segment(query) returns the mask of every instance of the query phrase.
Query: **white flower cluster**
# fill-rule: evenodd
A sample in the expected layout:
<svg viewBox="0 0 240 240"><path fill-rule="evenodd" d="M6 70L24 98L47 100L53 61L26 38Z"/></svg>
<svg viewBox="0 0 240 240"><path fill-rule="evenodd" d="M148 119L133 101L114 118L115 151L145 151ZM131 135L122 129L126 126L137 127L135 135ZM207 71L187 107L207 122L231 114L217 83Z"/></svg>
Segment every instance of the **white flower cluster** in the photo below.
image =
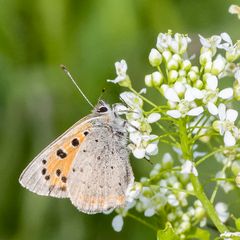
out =
<svg viewBox="0 0 240 240"><path fill-rule="evenodd" d="M191 61L187 56L187 50L191 39L187 36L179 33L173 34L169 32L167 33L160 33L157 39L156 47L151 50L149 56L149 63L158 70L145 76L145 82L146 86L158 89L166 99L168 108L165 113L171 117L176 119L183 118L187 116L196 117L206 114L206 109L215 119L219 117L220 121L215 121L214 128L219 134L224 136L224 142L226 146L233 146L239 138L238 129L233 125L237 117L235 110L231 109L227 110L226 102L234 97L235 99L240 100L240 65L236 62L240 57L240 40L235 45L228 34L224 33L207 38L200 35L200 41L202 46L200 53L199 62L200 66L193 65ZM156 153L156 146L150 145L147 150L148 142L154 138L149 136L151 131L150 125L145 123L152 123L160 119L160 113L155 113L146 120L142 110L143 104L142 100L139 96L132 92L125 92L120 95L132 112L128 114L128 122L137 129L141 126L147 131L139 131L131 134L130 138L133 143L132 150L134 155L138 158L142 158ZM117 77L113 80L107 80L125 87L131 88L131 82L127 72L127 64L125 60L115 63ZM220 91L219 86L220 79L227 76L234 76L235 81L232 87L223 88ZM235 113L231 118L228 113Z"/></svg>
<svg viewBox="0 0 240 240"><path fill-rule="evenodd" d="M240 101L240 41L234 43L228 34L224 33L206 38L199 36L201 45L198 65L193 64L192 57L188 57L187 51L191 40L187 35L177 33L173 35L170 31L166 33L159 33L157 40L156 47L151 50L148 58L151 65L156 69L145 76L145 86L155 89L163 96L158 99L164 101L160 106L152 102L142 94L146 92L145 88L139 92L133 90L130 78L127 74L127 62L123 60L115 63L117 76L114 80L107 80L129 89L119 95L124 104L115 104L115 112L126 116L130 142L129 147L136 158L147 158L158 153L158 140L171 144L177 154L179 162L183 164L179 167L174 168L173 157L169 154L165 154L161 162L155 165L150 174L149 178L142 178L128 193L128 205L123 209L117 210L119 214L113 219L112 226L117 231L121 231L124 223L123 219L132 208L150 218L156 215L160 217L164 212L165 222L169 221L181 239L185 239L189 230L194 226L202 227L206 225L206 212L199 200L193 201L191 196L194 190L189 175L197 177L198 173L196 166L213 155L224 166L216 174L217 188L221 186L226 193L240 185L240 149L238 145L240 138L240 130L237 123L238 113L234 108L233 101ZM206 142L210 139L219 140L213 136L220 136L224 145L212 153L197 152L199 138ZM223 223L229 219L228 206L224 203L220 202L215 205L216 212ZM165 128L164 121L173 123L176 131L179 127L180 136ZM152 134L152 126L154 122L164 133L159 136ZM144 111L144 103L148 103L152 107L149 111ZM230 169L235 178L236 184L228 177ZM211 201L215 197L214 192ZM226 177L230 179L228 183Z"/></svg>
<svg viewBox="0 0 240 240"><path fill-rule="evenodd" d="M119 213L113 220L113 228L117 231L121 231L123 224L123 217L125 217L130 209L134 208L139 212L143 212L145 217L150 217L160 214L164 212L166 215L167 221L170 221L174 228L177 234L183 235L182 237L184 240L184 233L190 229L193 221L201 227L206 226L206 213L199 200L195 200L193 206L189 206L188 198L190 193L193 191L193 187L189 180L188 174L175 173L175 174L168 170L172 169L173 165L173 161L172 156L167 152L163 157L162 162L155 165L150 173L150 178L142 178L139 184L143 187L137 187L137 194L131 202L125 208L118 211Z"/></svg>
<svg viewBox="0 0 240 240"><path fill-rule="evenodd" d="M144 158L149 158L149 156L156 155L158 152L158 143L157 136L151 134L152 129L150 125L151 124L159 120L162 116L158 113L152 113L147 116L144 114L143 107L143 100L133 92L124 92L120 94L120 97L127 107L121 104L115 105L115 111L119 114L124 114L126 115L129 137L131 144L129 144L129 148L131 149L134 156L139 159Z"/></svg>
<svg viewBox="0 0 240 240"><path fill-rule="evenodd" d="M200 41L202 45L201 52L199 59L200 67L192 65L190 58L187 57L187 49L191 39L187 36L176 33L173 37L171 31L165 34L160 33L157 40L156 49L152 49L149 55L149 61L152 66L157 67L157 71L145 76L145 84L149 87L153 87L158 89L166 99L169 109L165 113L174 119L183 118L187 116L196 117L206 114L205 109L216 119L214 123L214 129L224 136L224 142L226 146L233 146L239 138L238 128L233 124L237 117L237 112L231 108L227 110L226 101L230 100L233 96L240 101L240 68L236 61L240 56L240 43L233 44L232 40L228 34L224 33L207 38L200 36ZM224 77L234 75L235 81L234 86L221 89L219 89L219 80ZM226 55L218 53L221 49ZM217 120L218 116L220 121Z"/></svg>

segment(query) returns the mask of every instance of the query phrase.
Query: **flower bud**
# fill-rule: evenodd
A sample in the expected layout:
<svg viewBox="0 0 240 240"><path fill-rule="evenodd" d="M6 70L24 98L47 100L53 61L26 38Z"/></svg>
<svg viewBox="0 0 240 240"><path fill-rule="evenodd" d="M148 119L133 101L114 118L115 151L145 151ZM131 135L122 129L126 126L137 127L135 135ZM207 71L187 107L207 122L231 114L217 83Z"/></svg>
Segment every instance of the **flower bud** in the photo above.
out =
<svg viewBox="0 0 240 240"><path fill-rule="evenodd" d="M172 58L167 62L167 68L170 70L177 70L179 66L178 62Z"/></svg>
<svg viewBox="0 0 240 240"><path fill-rule="evenodd" d="M190 70L188 73L188 78L193 82L195 82L198 78L198 77L195 71Z"/></svg>
<svg viewBox="0 0 240 240"><path fill-rule="evenodd" d="M180 77L185 77L186 75L186 71L181 69L182 70L178 70L180 71L178 72Z"/></svg>
<svg viewBox="0 0 240 240"><path fill-rule="evenodd" d="M191 67L192 66L190 61L188 60L184 60L181 65L181 69L186 70L184 71L189 71Z"/></svg>
<svg viewBox="0 0 240 240"><path fill-rule="evenodd" d="M149 87L153 87L152 77L151 74L149 74L145 76L145 85Z"/></svg>
<svg viewBox="0 0 240 240"><path fill-rule="evenodd" d="M172 55L172 53L170 51L166 50L162 53L162 55L166 62L167 62L171 59Z"/></svg>
<svg viewBox="0 0 240 240"><path fill-rule="evenodd" d="M211 50L207 50L207 51L202 53L200 56L199 60L201 65L204 66L209 62L213 61L212 60L212 54Z"/></svg>
<svg viewBox="0 0 240 240"><path fill-rule="evenodd" d="M197 207L195 210L195 215L196 219L201 220L205 215L206 214L204 208L202 207Z"/></svg>
<svg viewBox="0 0 240 240"><path fill-rule="evenodd" d="M237 160L233 162L231 168L232 173L236 176L238 175L239 172L240 174L240 160Z"/></svg>
<svg viewBox="0 0 240 240"><path fill-rule="evenodd" d="M194 87L199 88L197 89L202 89L203 85L203 82L199 79L195 82L194 83Z"/></svg>
<svg viewBox="0 0 240 240"><path fill-rule="evenodd" d="M167 90L169 87L167 84L162 84L160 88L160 92L164 95L164 94Z"/></svg>
<svg viewBox="0 0 240 240"><path fill-rule="evenodd" d="M212 61L208 61L205 66L204 69L205 72L210 72L212 68Z"/></svg>
<svg viewBox="0 0 240 240"><path fill-rule="evenodd" d="M225 58L220 55L219 54L213 62L212 65L211 73L215 75L218 75L224 70L226 62Z"/></svg>
<svg viewBox="0 0 240 240"><path fill-rule="evenodd" d="M192 66L190 70L195 72L195 73L199 74L199 68L196 66Z"/></svg>
<svg viewBox="0 0 240 240"><path fill-rule="evenodd" d="M153 86L157 87L161 85L163 82L163 74L158 71L156 71L152 73L152 80Z"/></svg>
<svg viewBox="0 0 240 240"><path fill-rule="evenodd" d="M171 57L179 63L181 63L182 59L179 54L175 54Z"/></svg>
<svg viewBox="0 0 240 240"><path fill-rule="evenodd" d="M154 48L152 48L150 53L149 56L149 61L152 66L155 67L160 65L162 61L162 56L160 52Z"/></svg>
<svg viewBox="0 0 240 240"><path fill-rule="evenodd" d="M173 166L173 161L172 157L169 153L165 153L162 160L162 165L163 169L171 169Z"/></svg>
<svg viewBox="0 0 240 240"><path fill-rule="evenodd" d="M176 81L178 77L178 72L175 70L170 70L168 76L169 82L172 83L176 82Z"/></svg>
<svg viewBox="0 0 240 240"><path fill-rule="evenodd" d="M163 77L162 73L161 73L157 71L156 71L151 74L146 75L145 78L145 82L146 86L151 87L157 87L161 85L163 81Z"/></svg>

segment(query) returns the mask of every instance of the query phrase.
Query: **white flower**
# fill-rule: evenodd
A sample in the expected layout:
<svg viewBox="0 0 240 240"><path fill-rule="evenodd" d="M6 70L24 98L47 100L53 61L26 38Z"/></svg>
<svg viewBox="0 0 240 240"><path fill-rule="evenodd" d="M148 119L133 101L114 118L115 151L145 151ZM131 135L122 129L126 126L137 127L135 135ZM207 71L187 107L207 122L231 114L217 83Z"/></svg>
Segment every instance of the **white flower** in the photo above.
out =
<svg viewBox="0 0 240 240"><path fill-rule="evenodd" d="M141 159L145 157L148 158L152 155L156 155L158 152L158 140L154 141L158 137L155 135L150 135L144 134L138 131L134 131L136 132L131 132L129 135L130 141L134 144L130 144L129 147L132 151L133 154L136 158Z"/></svg>
<svg viewBox="0 0 240 240"><path fill-rule="evenodd" d="M240 6L232 4L229 8L229 13L233 14L237 14L239 19L240 19Z"/></svg>
<svg viewBox="0 0 240 240"><path fill-rule="evenodd" d="M221 221L221 222L225 223L228 219L230 215L228 211L228 207L227 204L226 204L222 202L218 202L215 206L215 209Z"/></svg>
<svg viewBox="0 0 240 240"><path fill-rule="evenodd" d="M228 99L232 97L233 95L233 89L231 88L226 88L220 91L218 89L218 80L216 76L209 74L207 76L206 82L206 86L204 90L203 91L204 96L203 99L203 103L207 104L208 111L213 115L217 115L218 114L218 110L216 104L215 106L216 101L217 103L218 97L222 99Z"/></svg>
<svg viewBox="0 0 240 240"><path fill-rule="evenodd" d="M158 121L161 117L162 116L158 113L151 113L147 118L148 123L153 123Z"/></svg>
<svg viewBox="0 0 240 240"><path fill-rule="evenodd" d="M171 45L170 45L174 52L177 53L182 54L186 52L188 45L191 41L191 39L187 36L182 34L176 33L174 36L174 38L171 43Z"/></svg>
<svg viewBox="0 0 240 240"><path fill-rule="evenodd" d="M177 33L172 37L172 34L170 30L169 32L164 34L162 33L159 34L157 39L157 43L156 45L159 51L162 53L167 50L174 52L172 53L183 54L186 52L188 45L191 41L191 39L187 36L186 35Z"/></svg>
<svg viewBox="0 0 240 240"><path fill-rule="evenodd" d="M114 217L112 221L112 225L113 229L117 232L120 232L122 230L124 222L123 221L123 217L120 215L118 215Z"/></svg>
<svg viewBox="0 0 240 240"><path fill-rule="evenodd" d="M216 52L216 49L221 47L221 43L222 39L220 36L216 35L214 35L209 38L204 38L203 36L199 35L200 41L200 42L205 49L210 49L213 53L214 56Z"/></svg>
<svg viewBox="0 0 240 240"><path fill-rule="evenodd" d="M196 176L198 176L198 173L196 168L195 167L193 162L189 160L185 160L182 166L181 174L182 173L183 174L191 174L191 173L195 175Z"/></svg>
<svg viewBox="0 0 240 240"><path fill-rule="evenodd" d="M120 98L131 108L133 109L138 108L136 109L142 108L143 104L143 103L142 99L135 94L131 92L124 92L120 94Z"/></svg>
<svg viewBox="0 0 240 240"><path fill-rule="evenodd" d="M129 203L133 202L139 195L142 189L142 184L137 182L135 182L129 186L126 191L126 201Z"/></svg>
<svg viewBox="0 0 240 240"><path fill-rule="evenodd" d="M117 77L113 80L108 80L106 81L114 83L118 83L122 86L126 86L125 87L131 86L130 80L126 72L127 72L127 64L125 60L121 60L120 62L116 62L115 65Z"/></svg>
<svg viewBox="0 0 240 240"><path fill-rule="evenodd" d="M238 129L234 124L234 123L238 116L238 112L236 110L230 109L226 110L226 106L225 105L221 103L218 108L218 115L220 120L218 120L214 121L213 126L214 129L218 131L221 135L224 135L224 142L226 146L231 146L235 145L236 141L236 138L238 138Z"/></svg>
<svg viewBox="0 0 240 240"><path fill-rule="evenodd" d="M194 101L196 99L200 99L203 97L203 93L198 89L192 87L188 85L185 85L186 89L185 93L184 94L184 98L182 99L179 98L178 94L174 88L166 88L164 92L164 96L169 100L169 104L175 106L176 109L172 110L168 110L167 113L170 116L174 118L178 118L183 117L187 115L192 116L197 116L201 114L204 110L202 106L198 107Z"/></svg>
<svg viewBox="0 0 240 240"><path fill-rule="evenodd" d="M172 36L171 38L171 34L170 32L168 33L159 33L158 37L157 38L157 43L156 45L159 51L162 52L166 50L168 50L170 42L171 42Z"/></svg>

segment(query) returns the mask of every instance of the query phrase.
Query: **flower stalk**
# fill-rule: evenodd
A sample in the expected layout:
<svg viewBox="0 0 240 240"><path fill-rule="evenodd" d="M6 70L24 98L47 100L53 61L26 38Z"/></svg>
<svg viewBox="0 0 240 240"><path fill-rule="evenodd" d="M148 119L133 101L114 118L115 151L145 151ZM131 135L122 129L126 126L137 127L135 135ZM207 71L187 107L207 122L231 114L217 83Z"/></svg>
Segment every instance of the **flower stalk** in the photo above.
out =
<svg viewBox="0 0 240 240"><path fill-rule="evenodd" d="M224 233L224 232L228 231L228 229L220 220L212 204L206 195L202 186L199 180L198 176L194 175L195 174L190 174L190 179L192 183L194 189L195 195L201 202L207 213L210 218L220 233ZM181 149L183 154L183 158L186 159L193 161L192 156L191 144L188 144L192 141L189 138L189 134L187 134L186 121L185 119L181 119L179 122L179 127L181 143Z"/></svg>

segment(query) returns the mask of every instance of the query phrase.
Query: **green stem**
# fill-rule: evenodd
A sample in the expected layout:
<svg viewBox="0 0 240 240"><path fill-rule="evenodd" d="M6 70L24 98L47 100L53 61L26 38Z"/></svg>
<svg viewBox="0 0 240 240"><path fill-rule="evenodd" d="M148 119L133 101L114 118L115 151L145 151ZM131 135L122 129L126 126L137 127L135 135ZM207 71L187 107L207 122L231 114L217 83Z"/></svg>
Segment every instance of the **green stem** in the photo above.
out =
<svg viewBox="0 0 240 240"><path fill-rule="evenodd" d="M217 193L220 186L220 182L217 182L212 194L211 199L210 197L210 202L213 204ZM224 165L224 166L221 172L224 174L227 168L228 168L228 164Z"/></svg>
<svg viewBox="0 0 240 240"><path fill-rule="evenodd" d="M158 228L152 225L140 218L128 212L127 215L129 217L137 221L146 226L155 231L158 231Z"/></svg>
<svg viewBox="0 0 240 240"><path fill-rule="evenodd" d="M228 231L227 227L221 222L213 206L207 197L201 184L198 178L198 177L193 174L190 174L190 179L192 183L196 197L200 200L208 215L220 233L225 233L223 232ZM191 136L187 134L186 121L186 119L180 119L179 123L179 127L181 143L181 147L184 159L193 161L192 146L191 142L192 142Z"/></svg>
<svg viewBox="0 0 240 240"><path fill-rule="evenodd" d="M196 196L200 200L208 215L220 233L224 233L224 232L228 231L228 229L220 220L213 206L209 200L204 192L202 187L197 176L190 174L190 178L194 188Z"/></svg>
<svg viewBox="0 0 240 240"><path fill-rule="evenodd" d="M206 155L197 161L195 165L198 166L199 165L207 159L213 155L219 152L223 151L221 148L220 149L216 149L216 150Z"/></svg>

